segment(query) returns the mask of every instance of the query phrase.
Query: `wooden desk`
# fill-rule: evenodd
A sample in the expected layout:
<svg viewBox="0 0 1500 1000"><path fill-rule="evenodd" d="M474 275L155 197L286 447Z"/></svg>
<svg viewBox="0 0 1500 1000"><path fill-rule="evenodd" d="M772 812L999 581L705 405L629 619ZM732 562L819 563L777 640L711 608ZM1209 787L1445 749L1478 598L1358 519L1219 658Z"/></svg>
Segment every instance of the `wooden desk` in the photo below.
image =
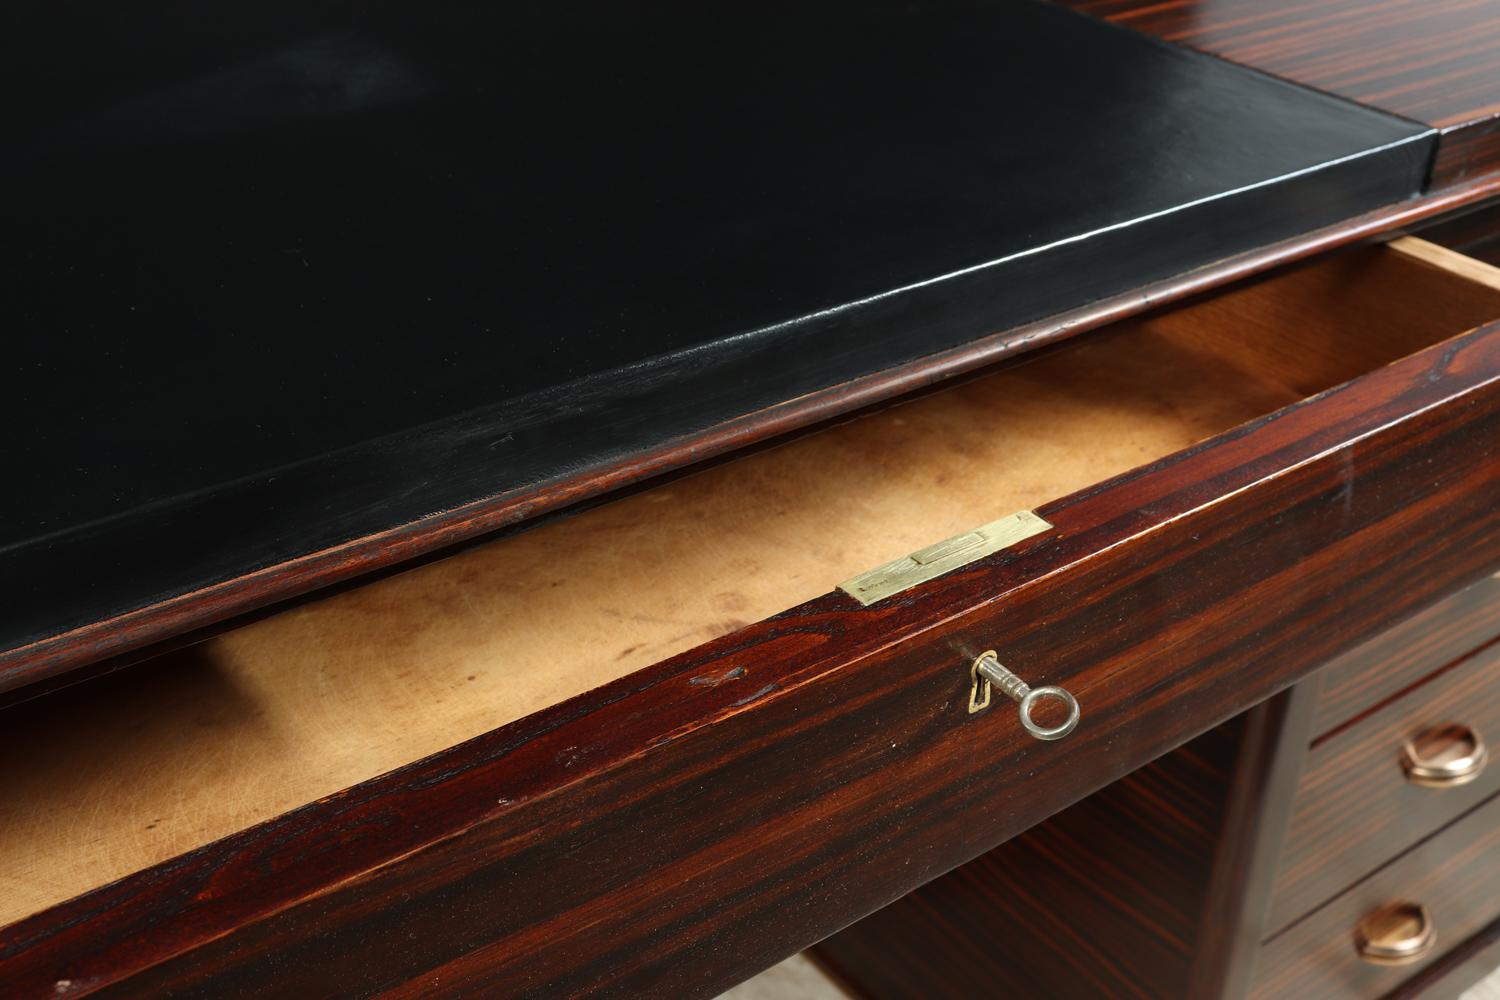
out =
<svg viewBox="0 0 1500 1000"><path fill-rule="evenodd" d="M775 175L809 202L762 232L764 205L715 179L717 214L682 205L677 220L786 240L787 256L746 271L691 258L692 302L652 301L705 324L642 325L575 408L567 337L527 343L540 383L451 414L426 397L308 427L312 437L354 427L277 471L216 482L243 454L227 444L204 484L184 465L161 501L71 521L0 551L13 580L37 581L13 602L0 752L0 980L16 995L709 996L814 943L869 995L1049 982L1048 995L1376 995L1458 983L1490 950L1489 773L1412 819L1380 751L1420 705L1486 722L1493 573L1500 565L1500 270L1451 248L1485 241L1400 236L1423 219L1487 232L1483 218L1452 215L1500 191L1498 178L1422 192L1433 131L1046 7L864 8L859 50L826 64L849 69L921 32L922 69L882 81L855 129L813 143L818 157ZM254 50L269 23L280 48L197 78L213 97L256 66L276 77L310 51L416 89L352 111L315 87L342 157L423 94L414 67L490 65L464 18L431 35L474 61L381 63L391 50L313 28L261 9L225 36ZM969 113L1022 90L1010 73L1063 65L1203 86L1155 89L1141 120L1189 134L1171 168L1098 88L1062 78L1019 116L1052 137L1010 161ZM915 150L935 121L952 130L938 165L994 155L1027 175L974 173L908 227L888 199L934 186L904 158L844 192L818 164L854 164L873 147ZM1398 969L1360 966L1349 936L1378 896L1410 884L1427 893L1441 942ZM1054 743L1032 739L999 693L983 707L972 665L988 649L1029 684L1064 686L1082 710L1077 729ZM110 300L96 283L75 303L56 296L57 261L96 248L96 219L80 211L31 272L34 333ZM416 328L375 306L423 261L404 244L386 261L360 215L359 258L392 285L311 286L410 339ZM386 388L423 374L484 395L488 338L458 339L481 354L375 367ZM342 342L293 317L301 263L255 306L289 321L277 344L334 359ZM945 106L916 100L888 133L892 96L952 73L996 88ZM798 231L808 212L838 204L879 254L828 255L839 226ZM573 280L534 287L512 276L473 300L497 317L527 293L571 302ZM1322 832L1356 807L1394 829L1335 852ZM1071 948L1005 953L988 933L1041 934L1050 903ZM251 199L204 260L225 261L274 206ZM893 562L923 578L865 603L853 578ZM873 304L855 295L859 277L943 264ZM430 196L460 215L490 188L438 172ZM990 19L1011 17L1016 64L947 57L1003 35ZM1051 860L1045 897L1007 889L1013 858ZM1028 527L974 558L974 530L1021 513ZM1096 169L1086 193L1044 183L1051 162ZM737 17L714 51L755 55L753 19ZM1369 793L1342 791L1340 762L1369 758ZM390 7L369 23L393 46L407 15ZM737 337L751 313L775 306L792 319ZM598 214L579 213L567 239L602 240ZM224 306L193 260L184 292ZM933 934L933 906L981 938ZM734 68L697 60L705 80L743 85ZM813 309L820 273L837 289L838 310ZM201 311L166 309L180 336L199 329ZM41 152L96 170L56 136ZM641 183L677 191L643 153ZM609 245L610 261L629 272L636 244ZM576 307L602 315L620 304L601 292ZM123 556L171 540L160 564ZM187 158L224 154L212 129ZM172 223L200 234L221 228L188 214ZM1017 223L1038 205L1052 230ZM45 514L45 478L25 501ZM74 514L110 499L72 495ZM828 83L852 102L860 79Z"/></svg>

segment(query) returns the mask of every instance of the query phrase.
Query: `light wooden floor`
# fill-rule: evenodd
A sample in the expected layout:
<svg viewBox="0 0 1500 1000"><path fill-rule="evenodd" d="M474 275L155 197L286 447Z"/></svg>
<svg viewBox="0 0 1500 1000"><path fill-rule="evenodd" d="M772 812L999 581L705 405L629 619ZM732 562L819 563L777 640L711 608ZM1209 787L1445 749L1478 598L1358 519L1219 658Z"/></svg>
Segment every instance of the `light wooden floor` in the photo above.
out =
<svg viewBox="0 0 1500 1000"><path fill-rule="evenodd" d="M1462 994L1459 1000L1500 1000L1500 969L1496 969L1494 972Z"/></svg>
<svg viewBox="0 0 1500 1000"><path fill-rule="evenodd" d="M853 998L807 957L799 954L771 968L721 995L719 1000L853 1000Z"/></svg>
<svg viewBox="0 0 1500 1000"><path fill-rule="evenodd" d="M719 1000L857 1000L825 974L814 962L802 955L797 955L762 973L721 995ZM1500 967L1462 994L1459 1000L1500 1000Z"/></svg>

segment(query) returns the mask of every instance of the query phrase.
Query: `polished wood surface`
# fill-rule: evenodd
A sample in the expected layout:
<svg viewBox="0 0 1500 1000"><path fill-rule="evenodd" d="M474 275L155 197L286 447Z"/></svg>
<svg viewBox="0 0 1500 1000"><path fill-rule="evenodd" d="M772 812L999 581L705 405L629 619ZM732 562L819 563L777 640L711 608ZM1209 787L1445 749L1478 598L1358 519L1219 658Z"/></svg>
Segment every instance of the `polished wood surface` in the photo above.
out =
<svg viewBox="0 0 1500 1000"><path fill-rule="evenodd" d="M1229 792L1247 729L1247 718L1241 715L1114 783L996 849L909 894L821 943L814 951L866 1000L970 1000L978 997L1141 998L1187 997L1194 963L1208 957L1201 915L1229 818Z"/></svg>
<svg viewBox="0 0 1500 1000"><path fill-rule="evenodd" d="M1500 965L1500 920L1496 920L1471 936L1401 984L1398 988L1385 995L1381 1000L1489 1000L1485 995L1463 997L1464 992L1482 980L1494 980Z"/></svg>
<svg viewBox="0 0 1500 1000"><path fill-rule="evenodd" d="M1399 694L1500 636L1500 578L1488 577L1424 610L1375 639L1339 657L1320 672L1318 704L1312 727L1314 737L1328 736L1335 729L1355 722Z"/></svg>
<svg viewBox="0 0 1500 1000"><path fill-rule="evenodd" d="M1166 998L1201 1000L1244 997L1262 940L1261 922L1315 696L1310 680L1277 696L1113 784L974 861L928 884L821 943L815 951L870 1000L935 997Z"/></svg>
<svg viewBox="0 0 1500 1000"><path fill-rule="evenodd" d="M1442 131L1429 180L1429 189L1441 189L1445 186L1492 174L1500 167L1500 118L1493 117L1447 127Z"/></svg>
<svg viewBox="0 0 1500 1000"><path fill-rule="evenodd" d="M1487 765L1475 780L1457 787L1438 789L1418 786L1407 780L1401 765L1403 741L1446 724L1468 725L1490 740L1500 736L1500 648L1490 647L1458 663L1355 724L1313 744L1302 775L1266 925L1268 937L1337 894L1391 858L1500 790L1500 767Z"/></svg>
<svg viewBox="0 0 1500 1000"><path fill-rule="evenodd" d="M1304 765L1319 681L1316 673L1245 714L1246 725L1229 790L1222 837L1198 919L1200 947L1183 1000L1242 1000L1248 991L1264 934L1265 917L1293 803L1293 795Z"/></svg>
<svg viewBox="0 0 1500 1000"><path fill-rule="evenodd" d="M12 920L460 742L826 593L849 576L1016 510L1039 506L1398 358L1446 334L1500 315L1500 291L1385 248L1344 255L1071 344L988 377L428 566L268 619L95 686L40 701L0 735L0 796L34 805L0 818L0 924ZM53 752L32 762L29 749L45 737Z"/></svg>
<svg viewBox="0 0 1500 1000"><path fill-rule="evenodd" d="M1500 847L1500 797L1491 798L1438 835L1423 842L1302 921L1291 926L1267 943L1256 968L1256 982L1251 996L1257 1000L1365 1000L1399 990L1401 984L1500 917L1500 867L1493 860ZM1425 904L1431 913L1439 940L1433 953L1413 964L1393 967L1371 964L1357 956L1351 935L1358 920L1383 905L1401 900Z"/></svg>
<svg viewBox="0 0 1500 1000"><path fill-rule="evenodd" d="M171 990L529 995L709 996L982 852L1304 676L1332 656L1483 574L1500 535L1495 448L1500 438L1500 327L1488 325L1146 467L1039 508L1057 530L869 609L833 593L16 924L0 932L0 974L19 991L110 989L118 995L155 995ZM969 656L994 646L1035 683L1065 683L1083 702L1086 721L1068 740L1047 746L1025 737L1005 711L966 715Z"/></svg>
<svg viewBox="0 0 1500 1000"><path fill-rule="evenodd" d="M1062 0L1070 6L1150 34L1187 45L1362 104L1377 107L1438 128L1441 134L1430 184L1441 189L1500 169L1500 45L1500 3L1492 0L1198 0Z"/></svg>

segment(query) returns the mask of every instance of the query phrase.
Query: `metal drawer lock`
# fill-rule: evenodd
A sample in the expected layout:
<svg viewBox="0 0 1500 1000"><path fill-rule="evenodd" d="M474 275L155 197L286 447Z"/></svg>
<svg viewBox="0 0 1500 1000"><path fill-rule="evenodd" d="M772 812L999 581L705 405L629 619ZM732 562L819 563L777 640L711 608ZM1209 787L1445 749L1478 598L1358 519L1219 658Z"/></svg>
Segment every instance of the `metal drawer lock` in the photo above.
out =
<svg viewBox="0 0 1500 1000"><path fill-rule="evenodd" d="M971 666L971 690L968 711L972 714L985 710L991 702L993 688L998 687L1000 691L1019 704L1019 718L1024 729L1036 739L1049 741L1058 740L1070 734L1077 726L1080 716L1079 706L1073 695L1062 687L1048 686L1032 688L1019 677L1000 663L994 650L989 650L976 657ZM1037 705L1047 701L1058 701L1066 710L1066 718L1062 722L1052 726L1041 725L1032 717Z"/></svg>

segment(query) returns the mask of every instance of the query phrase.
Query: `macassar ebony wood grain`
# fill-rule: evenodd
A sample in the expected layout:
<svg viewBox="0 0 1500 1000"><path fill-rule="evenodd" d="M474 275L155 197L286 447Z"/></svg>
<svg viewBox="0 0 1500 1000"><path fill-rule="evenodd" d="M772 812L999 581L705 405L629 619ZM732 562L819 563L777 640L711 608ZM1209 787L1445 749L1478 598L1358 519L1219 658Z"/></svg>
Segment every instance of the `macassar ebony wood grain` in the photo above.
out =
<svg viewBox="0 0 1500 1000"><path fill-rule="evenodd" d="M1391 699L1500 636L1500 578L1486 577L1468 588L1425 609L1375 639L1339 657L1319 672L1319 696L1311 734L1313 738L1330 738L1336 729L1356 722Z"/></svg>
<svg viewBox="0 0 1500 1000"><path fill-rule="evenodd" d="M1227 817L1229 789L1247 726L1242 714L1082 800L1025 833L907 895L819 944L814 953L867 1000L990 997L1185 997L1194 955L1200 953L1200 915Z"/></svg>
<svg viewBox="0 0 1500 1000"><path fill-rule="evenodd" d="M1500 851L1500 797L1492 797L1434 836L1423 841L1312 914L1268 941L1257 964L1254 1000L1361 1000L1399 992L1401 985L1500 917L1500 866L1494 864L1495 851ZM1356 952L1352 934L1360 918L1386 904L1404 901L1427 905L1437 932L1437 944L1431 955L1405 966L1380 966L1362 960Z"/></svg>
<svg viewBox="0 0 1500 1000"><path fill-rule="evenodd" d="M997 996L1068 998L1242 998L1248 988L1253 961L1260 948L1264 909L1316 694L1309 679L1121 779L992 851L907 895L819 944L814 953L869 1000Z"/></svg>
<svg viewBox="0 0 1500 1000"><path fill-rule="evenodd" d="M1387 1000L1458 1000L1467 989L1495 972L1500 966L1500 920L1497 920L1453 948L1380 999Z"/></svg>
<svg viewBox="0 0 1500 1000"><path fill-rule="evenodd" d="M1470 725L1482 735L1500 734L1500 648L1492 646L1465 659L1353 725L1315 743L1308 754L1286 838L1266 928L1269 937L1408 847L1500 790L1500 769L1487 766L1474 781L1443 790L1423 787L1407 782L1401 766L1402 743L1425 730L1448 724Z"/></svg>
<svg viewBox="0 0 1500 1000"><path fill-rule="evenodd" d="M1194 965L1208 956L1202 921L1207 893L1227 829L1236 765L1244 752L1252 717L1267 713L1269 706L1258 706L1115 782L975 860L918 889L819 944L814 953L868 1000L995 996L1100 997L1188 997Z"/></svg>
<svg viewBox="0 0 1500 1000"><path fill-rule="evenodd" d="M1500 115L1442 128L1428 181L1428 189L1438 189L1473 178L1486 175L1500 169Z"/></svg>
<svg viewBox="0 0 1500 1000"><path fill-rule="evenodd" d="M1488 571L1499 542L1500 325L1444 343L1189 450L1039 509L1057 530L870 609L836 593L10 926L0 933L0 975L18 995L213 995L239 989L288 995L707 996L848 924L1291 684L1333 655ZM1003 711L967 716L967 658L992 645L1036 682L1068 684L1084 707L1085 721L1070 739L1048 746L1026 738Z"/></svg>
<svg viewBox="0 0 1500 1000"><path fill-rule="evenodd" d="M1500 60L1500 4L1490 0L1283 0L1062 0L1071 7L1162 38L1194 47L1284 78L1437 127L1442 130L1429 184L1435 190L1500 169L1500 78L1494 71Z"/></svg>
<svg viewBox="0 0 1500 1000"><path fill-rule="evenodd" d="M1248 993L1261 943L1272 886L1292 808L1293 794L1304 764L1320 678L1316 673L1246 713L1246 722L1229 787L1222 838L1216 849L1214 864L1198 916L1198 951L1194 956L1184 1000L1241 1000Z"/></svg>

